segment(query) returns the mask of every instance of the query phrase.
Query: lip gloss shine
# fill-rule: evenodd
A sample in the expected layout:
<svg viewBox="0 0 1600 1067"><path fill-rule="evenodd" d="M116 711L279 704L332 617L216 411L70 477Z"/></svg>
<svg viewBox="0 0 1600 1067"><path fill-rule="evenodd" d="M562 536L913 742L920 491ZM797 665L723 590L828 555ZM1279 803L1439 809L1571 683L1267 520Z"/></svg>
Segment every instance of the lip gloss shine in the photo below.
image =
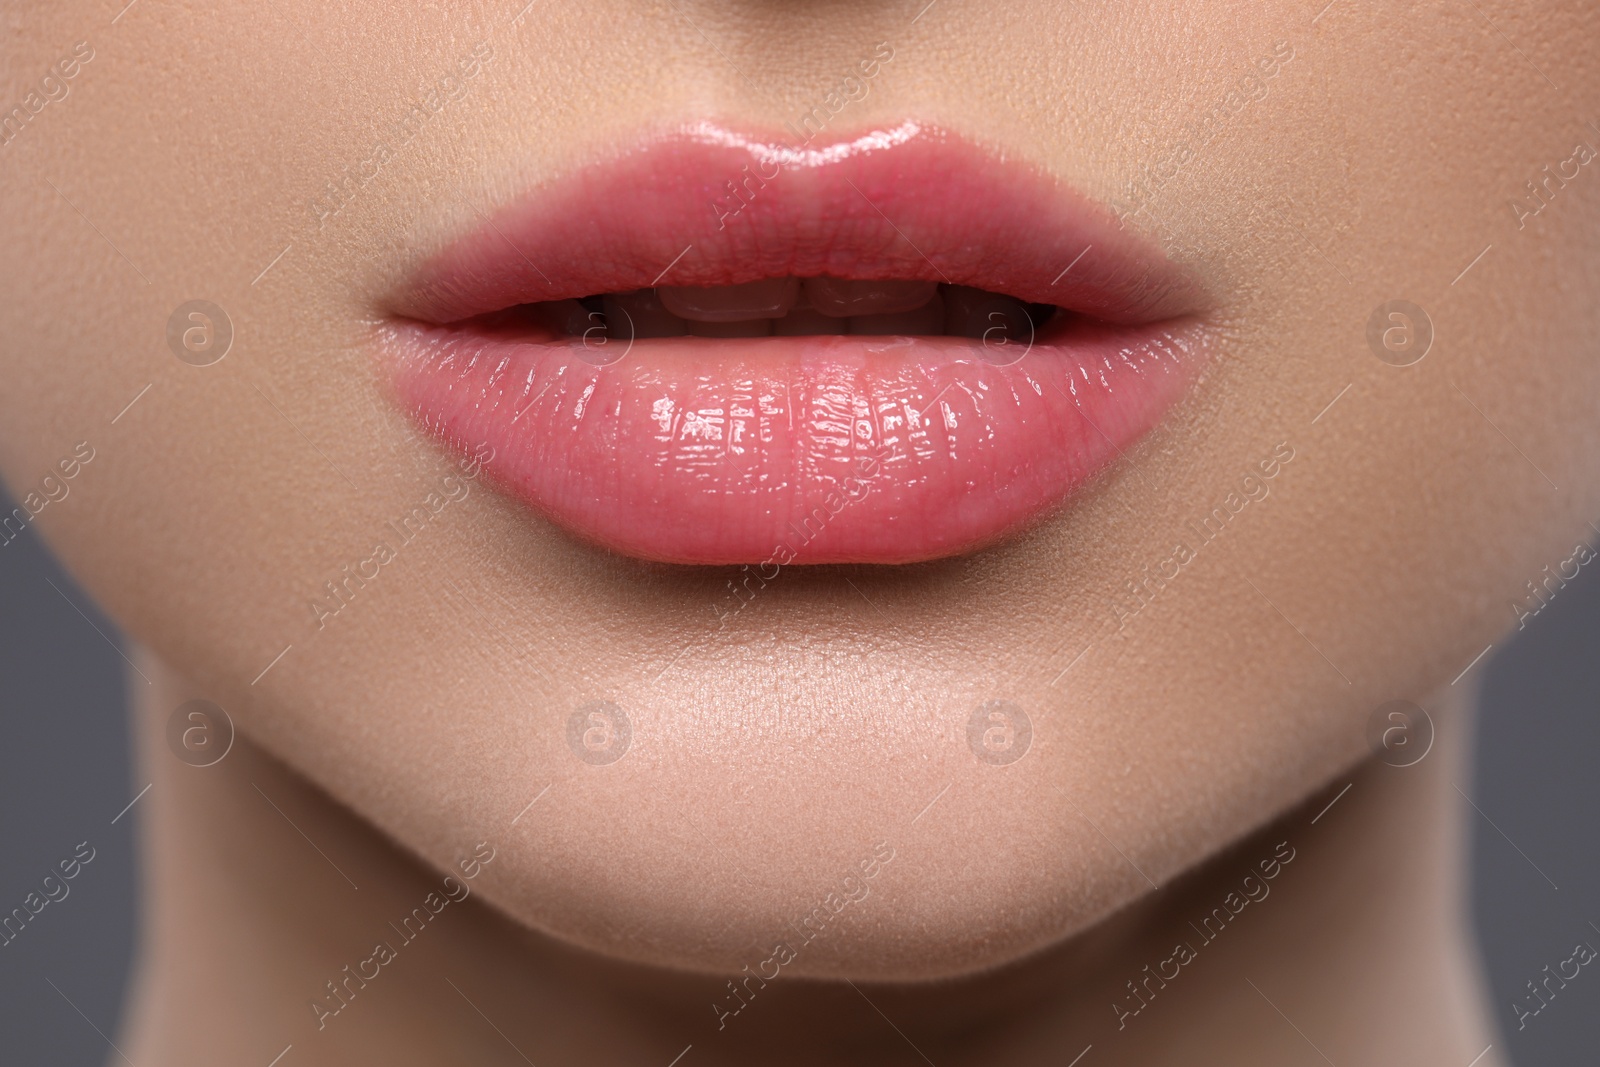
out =
<svg viewBox="0 0 1600 1067"><path fill-rule="evenodd" d="M794 150L703 125L661 137L611 160L598 161L504 208L493 224L434 255L396 297L380 338L381 360L401 404L435 435L463 450L485 443L495 450L486 472L494 484L578 536L621 554L674 563L904 563L982 548L1052 510L1158 422L1198 373L1208 348L1203 293L1190 275L1120 229L1107 211L1058 186L1045 175L944 132L907 123L836 144ZM658 287L733 286L768 279L825 277L968 286L1067 309L1020 344L950 336L848 335L613 337L601 357L584 339L484 315L517 306ZM712 211L723 183L753 161L780 159L782 170L732 219Z"/></svg>

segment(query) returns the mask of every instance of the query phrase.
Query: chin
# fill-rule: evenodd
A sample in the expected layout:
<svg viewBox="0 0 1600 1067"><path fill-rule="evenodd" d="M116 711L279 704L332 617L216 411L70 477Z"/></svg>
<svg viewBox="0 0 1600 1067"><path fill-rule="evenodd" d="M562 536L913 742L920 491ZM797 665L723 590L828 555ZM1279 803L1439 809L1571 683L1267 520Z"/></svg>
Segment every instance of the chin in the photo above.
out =
<svg viewBox="0 0 1600 1067"><path fill-rule="evenodd" d="M1151 884L1074 811L1073 795L1107 795L1117 784L1097 779L1066 784L1050 738L1033 738L1027 755L1008 765L977 760L964 735L900 714L897 739L883 733L889 719L832 709L788 717L761 715L745 725L720 714L697 723L635 714L628 754L607 765L582 766L558 779L494 843L499 856L476 886L486 901L527 927L611 959L709 975L757 975L882 982L922 982L955 978L1004 966L1067 938L1151 891ZM1110 830L1156 878L1183 858L1166 852L1152 812L1149 824Z"/></svg>
<svg viewBox="0 0 1600 1067"><path fill-rule="evenodd" d="M796 848L774 841L757 850L695 848L680 840L676 848L630 833L571 842L573 864L557 874L544 865L507 864L481 888L498 908L532 929L609 959L711 976L746 975L889 983L916 983L961 978L1002 967L1059 943L1144 894L1118 869L1095 863L1072 863L1072 847L1059 851L1048 866L1038 863L1040 840L986 840L978 839L892 844L887 837ZM804 825L781 825L773 830L806 835ZM577 854L595 848L587 866Z"/></svg>

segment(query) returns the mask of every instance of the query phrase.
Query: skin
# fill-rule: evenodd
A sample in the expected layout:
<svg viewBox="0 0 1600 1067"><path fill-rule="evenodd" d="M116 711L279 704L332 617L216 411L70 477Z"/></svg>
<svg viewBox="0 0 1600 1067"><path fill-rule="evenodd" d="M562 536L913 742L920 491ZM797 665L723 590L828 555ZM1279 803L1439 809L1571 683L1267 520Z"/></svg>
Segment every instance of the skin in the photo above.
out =
<svg viewBox="0 0 1600 1067"><path fill-rule="evenodd" d="M96 455L34 522L78 578L144 649L139 691L150 802L152 935L129 1026L134 1062L195 1063L293 1049L300 1062L435 1062L467 1046L484 1063L512 1053L438 979L497 990L481 1010L512 1037L622 1060L660 1055L882 1063L910 1052L876 1014L841 1016L818 1007L862 984L938 1063L1070 1058L1087 1042L1047 1021L1082 1018L1105 1062L1144 1063L1189 1039L1217 1062L1306 1052L1233 976L1285 975L1279 1007L1335 1059L1465 1063L1491 1040L1471 981L1428 992L1412 1013L1375 1028L1356 1010L1369 995L1464 966L1456 848L1452 797L1471 712L1451 679L1514 623L1528 582L1571 555L1600 508L1598 160L1522 223L1508 202L1597 133L1599 11L1580 3L1389 14L1358 5L1004 5L806 5L539 5L515 26L516 5L184 5L147 0L118 17L78 3L9 16L0 61L13 100L83 38L96 55L0 154L11 253L2 265L0 475L19 498L85 440ZM1159 240L1218 294L1224 345L1191 397L1069 508L1015 541L971 557L906 568L790 570L724 630L716 622L730 572L647 565L594 552L477 483L321 630L308 601L453 467L388 401L369 343L384 300L415 263L518 191L644 131L700 118L777 130L883 39L897 56L836 122L841 138L915 116L1032 160L1091 196L1114 202L1280 40L1295 57L1126 223ZM1255 863L1345 781L1365 782L1241 939L1132 1038L1107 1006L1139 967L1169 951L1164 915L1203 913L1226 888L1218 856ZM496 850L434 953L318 1031L309 999L481 841ZM722 1045L710 1001L881 843L894 851L863 898L785 967L787 1005ZM323 225L307 203L360 158L407 99L487 37L494 55L468 89ZM1295 457L1147 607L1117 615L1113 599L1282 443ZM1440 751L1403 778L1363 762L1373 709L1399 697L1424 702L1439 720ZM203 771L173 761L161 736L167 715L189 695L224 706L241 735L224 762ZM238 332L228 357L204 369L175 360L163 332L174 307L199 297L223 306ZM1374 307L1396 298L1422 305L1437 335L1428 357L1403 369L1376 359L1363 334ZM1440 915L1408 936L1386 936L1379 898L1330 900L1313 875L1356 878L1378 853L1398 895ZM972 709L1000 698L1028 711L1034 743L1014 765L982 764L965 743ZM588 765L567 746L568 716L595 699L625 710L634 740L615 764ZM1394 811L1425 812L1409 837L1394 828Z"/></svg>

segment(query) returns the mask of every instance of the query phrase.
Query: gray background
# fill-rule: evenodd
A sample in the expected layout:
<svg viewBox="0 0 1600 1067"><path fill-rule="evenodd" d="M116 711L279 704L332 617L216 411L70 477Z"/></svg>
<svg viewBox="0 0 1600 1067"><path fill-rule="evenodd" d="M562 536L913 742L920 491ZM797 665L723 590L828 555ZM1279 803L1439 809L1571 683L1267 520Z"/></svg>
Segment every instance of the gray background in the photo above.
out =
<svg viewBox="0 0 1600 1067"><path fill-rule="evenodd" d="M0 888L0 913L10 912L82 840L93 844L97 857L74 879L67 899L47 906L0 955L0 1063L104 1065L115 1034L134 941L134 835L138 808L111 824L137 792L128 763L122 658L111 643L116 631L44 551L32 529L0 550ZM1508 646L1501 642L1489 662L1478 761L1470 791L1483 814L1474 813L1474 912L1506 1048L1518 1067L1600 1064L1600 976L1588 968L1519 1033L1510 1004L1547 963L1554 968L1583 939L1600 948L1600 879L1594 829L1600 804L1600 717L1595 714L1600 672L1600 566L1590 566Z"/></svg>

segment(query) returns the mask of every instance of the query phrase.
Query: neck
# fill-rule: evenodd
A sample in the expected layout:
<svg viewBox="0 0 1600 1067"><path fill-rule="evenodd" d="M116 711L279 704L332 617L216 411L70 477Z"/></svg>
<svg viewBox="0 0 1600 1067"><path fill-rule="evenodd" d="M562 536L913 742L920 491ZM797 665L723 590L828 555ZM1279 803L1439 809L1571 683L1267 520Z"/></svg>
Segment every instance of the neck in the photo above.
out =
<svg viewBox="0 0 1600 1067"><path fill-rule="evenodd" d="M747 978L731 993L727 980L612 963L526 931L444 880L242 736L220 764L196 769L173 759L165 744L166 716L195 691L157 663L140 663L156 682L136 713L143 778L154 785L141 809L145 846L144 945L123 1049L135 1063L198 1064L225 1060L266 1064L290 1045L281 1067L362 1062L401 1064L666 1063L692 1044L680 1067L744 1063L1064 1065L1092 1045L1081 1067L1167 1063L1178 1050L1194 1065L1252 1062L1467 1064L1491 1042L1465 906L1464 804L1454 785L1467 781L1471 708L1465 695L1430 701L1439 736L1427 758L1410 768L1365 764L1227 852L1059 947L1004 970L953 982L895 987ZM735 995L748 1007L718 1020ZM1476 1066L1497 1065L1497 1049Z"/></svg>

